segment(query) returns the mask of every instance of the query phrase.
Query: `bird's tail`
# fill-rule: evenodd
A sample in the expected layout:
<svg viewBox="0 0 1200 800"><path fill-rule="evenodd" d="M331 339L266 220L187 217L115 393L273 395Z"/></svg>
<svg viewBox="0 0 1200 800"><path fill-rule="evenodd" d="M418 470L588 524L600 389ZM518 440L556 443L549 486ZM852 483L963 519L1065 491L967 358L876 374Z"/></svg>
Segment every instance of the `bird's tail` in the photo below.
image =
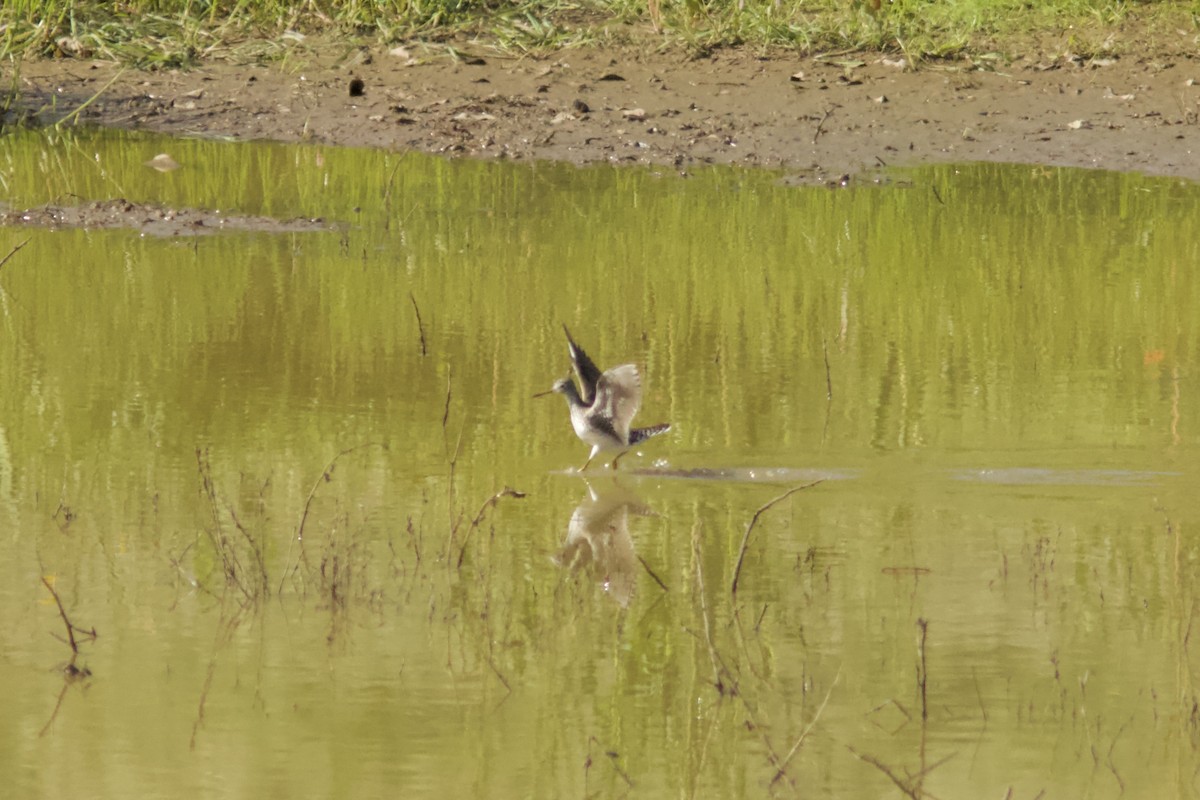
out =
<svg viewBox="0 0 1200 800"><path fill-rule="evenodd" d="M630 446L636 445L650 438L669 431L671 427L670 423L665 423L641 428L634 429L630 431Z"/></svg>

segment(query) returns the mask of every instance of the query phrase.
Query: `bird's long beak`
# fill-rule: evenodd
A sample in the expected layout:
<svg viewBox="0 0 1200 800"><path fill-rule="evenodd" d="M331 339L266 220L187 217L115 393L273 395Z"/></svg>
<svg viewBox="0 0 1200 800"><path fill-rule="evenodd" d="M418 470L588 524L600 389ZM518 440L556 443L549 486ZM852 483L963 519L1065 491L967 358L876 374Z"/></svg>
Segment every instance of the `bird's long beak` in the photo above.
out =
<svg viewBox="0 0 1200 800"><path fill-rule="evenodd" d="M555 388L550 388L552 389L546 391L535 394L531 397L538 398L553 394L556 392ZM569 377L564 379L565 380L569 380Z"/></svg>

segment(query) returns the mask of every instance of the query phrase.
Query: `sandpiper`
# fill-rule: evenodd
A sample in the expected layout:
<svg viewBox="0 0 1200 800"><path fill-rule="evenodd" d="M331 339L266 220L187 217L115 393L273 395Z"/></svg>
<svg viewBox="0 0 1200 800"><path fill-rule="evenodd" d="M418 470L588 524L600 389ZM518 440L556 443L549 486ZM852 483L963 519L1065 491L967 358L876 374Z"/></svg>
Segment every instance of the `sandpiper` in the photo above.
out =
<svg viewBox="0 0 1200 800"><path fill-rule="evenodd" d="M640 374L634 364L626 364L612 368L602 373L587 355L575 342L564 324L572 364L579 381L579 387L568 377L558 380L550 390L535 396L543 396L552 392L563 394L568 402L573 429L578 437L592 448L590 455L579 471L584 471L600 451L619 450L611 465L614 471L620 458L631 448L647 439L670 430L670 424L662 424L636 429L629 427L640 406L641 394Z"/></svg>

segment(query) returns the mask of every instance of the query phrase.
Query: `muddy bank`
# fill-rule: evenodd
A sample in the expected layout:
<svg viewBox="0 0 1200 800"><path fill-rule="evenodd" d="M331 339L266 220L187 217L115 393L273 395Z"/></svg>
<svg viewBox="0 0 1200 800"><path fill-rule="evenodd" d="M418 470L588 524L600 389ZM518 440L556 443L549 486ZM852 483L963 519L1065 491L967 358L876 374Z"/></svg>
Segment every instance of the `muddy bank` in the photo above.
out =
<svg viewBox="0 0 1200 800"><path fill-rule="evenodd" d="M456 59L414 46L358 50L345 59L328 46L301 64L290 59L286 67L210 64L188 71L137 72L97 61L26 62L20 69L27 107L44 109L53 97L60 116L112 83L79 115L83 122L180 135L302 141L496 158L656 164L682 169L703 164L785 167L801 180L825 181L887 165L980 160L1098 168L1200 178L1200 68L1180 41L1147 41L1138 56L1086 59L1066 55L1025 57L1008 63L988 61L923 64L916 70L902 58L863 54L818 59L724 51L700 60L636 50L574 49L545 58L505 59L487 53Z"/></svg>
<svg viewBox="0 0 1200 800"><path fill-rule="evenodd" d="M334 226L321 219L299 219L281 220L267 217L232 214L194 208L170 208L152 204L136 203L121 198L73 205L50 204L22 210L7 210L0 207L0 226L23 226L55 229L70 228L98 229L111 228L129 228L146 235L168 237L208 235L225 231L243 231L267 233L289 233L333 230Z"/></svg>

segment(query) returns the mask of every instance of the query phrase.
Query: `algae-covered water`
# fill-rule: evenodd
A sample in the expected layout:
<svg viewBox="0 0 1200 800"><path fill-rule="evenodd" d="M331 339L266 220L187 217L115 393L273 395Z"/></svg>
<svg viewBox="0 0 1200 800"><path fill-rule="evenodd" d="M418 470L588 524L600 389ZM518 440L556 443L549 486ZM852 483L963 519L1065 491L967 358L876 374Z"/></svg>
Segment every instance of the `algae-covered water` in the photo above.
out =
<svg viewBox="0 0 1200 800"><path fill-rule="evenodd" d="M1200 186L1139 176L1007 166L940 167L895 174L884 185L843 190L786 187L778 174L727 169L693 172L483 163L363 150L165 139L110 133L24 133L0 137L0 186L9 207L112 198L335 223L329 231L157 238L129 230L0 229L0 257L29 239L0 269L0 768L14 797L764 797L1189 797L1200 791L1196 636L1200 458ZM673 422L674 428L623 459L618 477L595 463L586 480L572 472L586 457L560 398L533 399L569 370L563 322L601 367L638 363L645 387L639 423ZM183 166L165 174L143 164L163 151ZM63 617L76 626L73 657Z"/></svg>

